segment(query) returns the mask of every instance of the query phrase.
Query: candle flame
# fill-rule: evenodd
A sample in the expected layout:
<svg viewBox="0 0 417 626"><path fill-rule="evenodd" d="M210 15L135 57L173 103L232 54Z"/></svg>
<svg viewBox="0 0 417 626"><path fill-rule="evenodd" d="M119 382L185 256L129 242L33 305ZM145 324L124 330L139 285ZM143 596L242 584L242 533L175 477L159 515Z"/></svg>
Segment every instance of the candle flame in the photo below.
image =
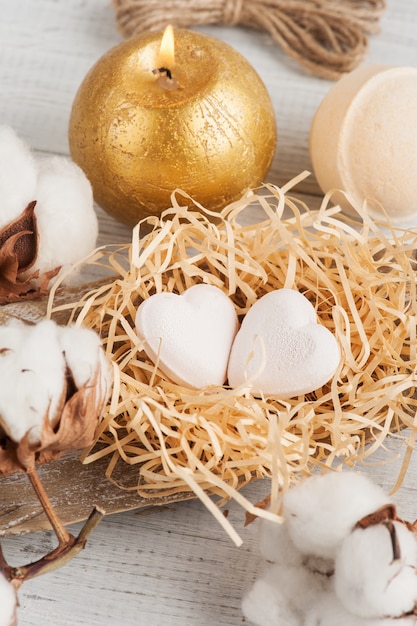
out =
<svg viewBox="0 0 417 626"><path fill-rule="evenodd" d="M158 68L159 66L171 69L174 67L175 61L175 50L174 31L172 25L169 24L165 29L162 38L159 51L158 58Z"/></svg>

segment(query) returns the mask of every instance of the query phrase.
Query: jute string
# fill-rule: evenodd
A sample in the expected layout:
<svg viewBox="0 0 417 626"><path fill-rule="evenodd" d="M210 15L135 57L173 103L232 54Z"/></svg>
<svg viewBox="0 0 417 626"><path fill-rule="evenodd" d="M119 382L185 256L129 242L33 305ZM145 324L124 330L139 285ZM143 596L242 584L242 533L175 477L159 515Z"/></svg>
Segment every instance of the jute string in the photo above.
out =
<svg viewBox="0 0 417 626"><path fill-rule="evenodd" d="M267 31L272 38L286 53L314 75L327 79L334 80L358 66L366 56L368 45L368 35L379 32L379 20L386 6L386 0L113 0L117 23L121 33L127 37L147 31L163 29L169 22L180 29L211 24L240 25Z"/></svg>

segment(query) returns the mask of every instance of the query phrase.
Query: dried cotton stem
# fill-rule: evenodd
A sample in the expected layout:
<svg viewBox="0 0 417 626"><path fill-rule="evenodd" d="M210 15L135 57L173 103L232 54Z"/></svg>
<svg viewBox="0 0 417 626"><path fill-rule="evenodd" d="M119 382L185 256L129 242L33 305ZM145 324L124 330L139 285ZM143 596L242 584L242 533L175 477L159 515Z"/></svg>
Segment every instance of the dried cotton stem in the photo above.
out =
<svg viewBox="0 0 417 626"><path fill-rule="evenodd" d="M35 468L28 468L26 472L34 490L51 525L55 533L58 540L58 550L65 546L70 542L70 534L66 529L51 503Z"/></svg>

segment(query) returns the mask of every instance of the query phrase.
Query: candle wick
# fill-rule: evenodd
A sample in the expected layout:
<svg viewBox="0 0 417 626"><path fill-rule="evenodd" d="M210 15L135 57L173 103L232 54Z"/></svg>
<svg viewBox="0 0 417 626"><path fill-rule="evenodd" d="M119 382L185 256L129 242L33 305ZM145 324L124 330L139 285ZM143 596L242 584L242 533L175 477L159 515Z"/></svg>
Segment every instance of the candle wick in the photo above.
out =
<svg viewBox="0 0 417 626"><path fill-rule="evenodd" d="M152 71L153 74L167 74L165 75L169 78L168 79L172 80L172 73L170 69L165 67L161 67L153 70Z"/></svg>
<svg viewBox="0 0 417 626"><path fill-rule="evenodd" d="M159 74L157 82L163 89L170 90L174 90L178 89L179 85L177 79L173 78L172 73L170 69L166 67L159 67L161 68L156 68L152 70L152 74Z"/></svg>

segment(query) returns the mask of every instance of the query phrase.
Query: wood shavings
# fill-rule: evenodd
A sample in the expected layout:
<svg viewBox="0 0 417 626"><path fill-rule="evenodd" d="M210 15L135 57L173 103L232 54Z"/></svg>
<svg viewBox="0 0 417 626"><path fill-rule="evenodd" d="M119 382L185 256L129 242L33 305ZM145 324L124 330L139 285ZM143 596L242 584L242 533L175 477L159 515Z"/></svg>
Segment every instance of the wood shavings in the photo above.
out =
<svg viewBox="0 0 417 626"><path fill-rule="evenodd" d="M312 210L286 192L307 174L303 173L281 189L268 184L257 193L250 192L217 215L197 205L187 208L180 203L185 194L177 190L172 196L172 206L159 217L147 218L134 229L132 245L104 250L100 262L109 265L118 276L72 305L72 320L97 331L114 366L115 386L94 445L82 455L84 464L108 456L108 478L120 461L137 467L137 483L126 487L149 499L175 493L216 496L221 504L231 497L262 518L271 514L249 504L237 489L256 478L271 477L273 490L286 489L301 475L309 474L314 467L327 468L342 462L349 465L366 460L382 444L389 433L402 439L401 430L407 427L414 433L416 408L416 263L417 233L373 222L364 208L358 209L359 224L341 214L326 195L319 210ZM253 397L244 385L236 388L219 387L191 390L172 383L146 356L134 329L134 318L140 301L154 293L165 291L180 293L199 282L215 285L231 297L241 318L255 301L269 291L284 287L300 290L314 306L321 324L334 333L342 351L343 359L332 381L314 393L286 400ZM252 212L262 213L260 220L251 225L242 225L242 216Z"/></svg>

